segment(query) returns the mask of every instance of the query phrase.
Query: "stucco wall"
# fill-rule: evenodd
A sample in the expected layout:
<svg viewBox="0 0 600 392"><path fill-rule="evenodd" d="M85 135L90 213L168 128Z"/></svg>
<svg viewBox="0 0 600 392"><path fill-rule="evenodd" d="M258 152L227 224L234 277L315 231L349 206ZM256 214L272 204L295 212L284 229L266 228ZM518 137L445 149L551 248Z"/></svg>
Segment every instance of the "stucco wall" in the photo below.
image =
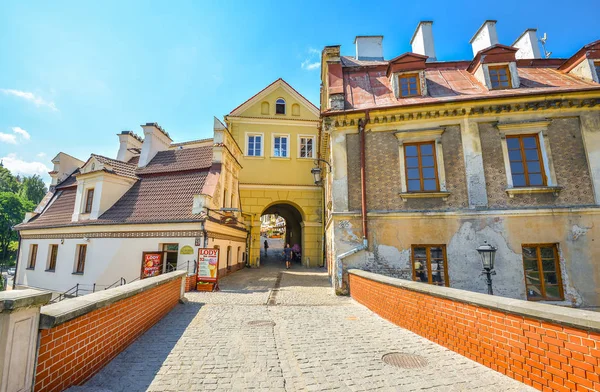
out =
<svg viewBox="0 0 600 392"><path fill-rule="evenodd" d="M488 190L488 204L490 208L505 208L529 206L543 206L594 205L594 195L578 118L554 118L544 133L544 141L549 143L551 149L558 186L564 187L557 197L551 193L532 195L516 195L512 199L506 194L507 180L501 146L501 136L494 124L486 123L479 124L485 174Z"/></svg>
<svg viewBox="0 0 600 392"><path fill-rule="evenodd" d="M424 217L415 215L403 217L393 216L370 216L369 221L369 252L361 252L346 259L344 267L361 269L399 278L412 279L411 254L411 244L444 244L447 248L447 258L450 287L485 293L487 289L484 279L480 274L481 264L476 248L485 240L497 247L496 266L497 275L493 277L495 295L515 298L526 299L521 245L528 243L558 243L566 305L591 306L600 305L600 294L596 291L600 282L600 271L594 262L597 257L595 250L600 239L600 214L593 212L568 215L548 212L535 215L531 213L498 215L474 214L441 214ZM355 217L345 219L339 218L333 223L338 254L357 246L360 242L360 220Z"/></svg>

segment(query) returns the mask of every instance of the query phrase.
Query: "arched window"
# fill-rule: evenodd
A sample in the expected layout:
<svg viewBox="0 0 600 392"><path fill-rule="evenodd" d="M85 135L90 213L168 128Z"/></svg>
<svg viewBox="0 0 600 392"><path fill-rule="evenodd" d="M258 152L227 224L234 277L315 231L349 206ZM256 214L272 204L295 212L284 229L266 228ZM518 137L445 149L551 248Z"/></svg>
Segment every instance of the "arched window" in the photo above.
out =
<svg viewBox="0 0 600 392"><path fill-rule="evenodd" d="M284 99L280 98L276 100L276 114L285 114L286 112L286 104Z"/></svg>

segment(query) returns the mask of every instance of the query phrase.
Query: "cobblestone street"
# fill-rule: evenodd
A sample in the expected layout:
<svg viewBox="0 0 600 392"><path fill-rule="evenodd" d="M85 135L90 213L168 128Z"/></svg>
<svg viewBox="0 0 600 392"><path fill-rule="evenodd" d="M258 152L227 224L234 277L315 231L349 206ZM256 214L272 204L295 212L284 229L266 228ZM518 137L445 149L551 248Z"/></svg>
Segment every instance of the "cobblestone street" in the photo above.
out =
<svg viewBox="0 0 600 392"><path fill-rule="evenodd" d="M336 390L345 391L406 391L421 390L444 391L528 391L532 389L382 319L348 297L335 297L329 285L327 275L323 270L307 270L297 266L289 271L269 264L259 269L245 269L221 280L221 293L188 293L189 304L179 306L115 359L83 387L73 387L73 391L145 391L237 390L302 391ZM392 352L418 354L428 362L425 367L404 369L394 367L383 362L381 356Z"/></svg>

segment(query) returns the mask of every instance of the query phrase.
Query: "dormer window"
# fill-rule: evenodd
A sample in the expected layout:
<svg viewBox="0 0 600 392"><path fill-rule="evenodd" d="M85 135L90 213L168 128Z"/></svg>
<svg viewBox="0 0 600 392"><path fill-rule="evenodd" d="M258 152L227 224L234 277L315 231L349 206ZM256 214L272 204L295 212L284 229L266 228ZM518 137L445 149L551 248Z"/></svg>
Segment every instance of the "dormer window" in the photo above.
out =
<svg viewBox="0 0 600 392"><path fill-rule="evenodd" d="M596 75L598 83L600 83L600 61L596 61L594 64L596 73Z"/></svg>
<svg viewBox="0 0 600 392"><path fill-rule="evenodd" d="M92 209L93 200L94 194L94 190L93 188L87 190L85 206L84 213L91 213Z"/></svg>
<svg viewBox="0 0 600 392"><path fill-rule="evenodd" d="M512 88L510 78L510 73L508 65L501 65L499 66L489 66L489 75L492 89L501 89Z"/></svg>
<svg viewBox="0 0 600 392"><path fill-rule="evenodd" d="M276 100L276 114L285 114L286 112L286 103L284 99L280 98Z"/></svg>
<svg viewBox="0 0 600 392"><path fill-rule="evenodd" d="M411 74L399 75L400 97L408 97L421 95L420 89L419 76L416 72Z"/></svg>

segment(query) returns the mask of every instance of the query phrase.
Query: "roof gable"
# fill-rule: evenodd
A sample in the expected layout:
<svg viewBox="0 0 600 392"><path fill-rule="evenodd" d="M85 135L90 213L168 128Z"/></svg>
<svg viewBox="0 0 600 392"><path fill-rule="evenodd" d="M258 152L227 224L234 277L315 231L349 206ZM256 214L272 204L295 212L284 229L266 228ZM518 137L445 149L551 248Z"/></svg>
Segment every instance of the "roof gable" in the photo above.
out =
<svg viewBox="0 0 600 392"><path fill-rule="evenodd" d="M386 74L388 77L391 73L409 71L422 70L426 68L426 61L429 57L411 52L407 52L389 61L389 62Z"/></svg>
<svg viewBox="0 0 600 392"><path fill-rule="evenodd" d="M600 59L600 39L584 46L572 56L563 63L558 69L559 70L565 72L569 72L579 64L585 59Z"/></svg>
<svg viewBox="0 0 600 392"><path fill-rule="evenodd" d="M279 78L229 113L229 116L252 117L261 116L261 106L262 102L269 102L271 110L274 114L275 102L279 97L285 99L287 107L286 116L292 118L291 113L291 106L295 103L299 104L304 110L301 110L302 114L297 118L302 119L318 119L320 113L318 108L287 83L283 79Z"/></svg>

